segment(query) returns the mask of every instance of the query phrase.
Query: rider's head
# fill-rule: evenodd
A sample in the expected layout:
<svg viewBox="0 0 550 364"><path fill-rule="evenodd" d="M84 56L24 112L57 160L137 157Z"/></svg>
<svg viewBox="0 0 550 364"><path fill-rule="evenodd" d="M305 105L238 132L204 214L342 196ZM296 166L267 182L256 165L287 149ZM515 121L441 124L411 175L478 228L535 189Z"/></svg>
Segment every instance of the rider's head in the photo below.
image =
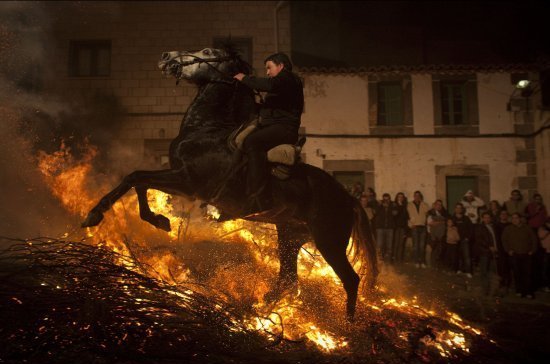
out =
<svg viewBox="0 0 550 364"><path fill-rule="evenodd" d="M265 59L266 72L267 76L272 77L277 76L284 68L288 71L292 71L292 64L288 56L284 53L276 53L271 55Z"/></svg>

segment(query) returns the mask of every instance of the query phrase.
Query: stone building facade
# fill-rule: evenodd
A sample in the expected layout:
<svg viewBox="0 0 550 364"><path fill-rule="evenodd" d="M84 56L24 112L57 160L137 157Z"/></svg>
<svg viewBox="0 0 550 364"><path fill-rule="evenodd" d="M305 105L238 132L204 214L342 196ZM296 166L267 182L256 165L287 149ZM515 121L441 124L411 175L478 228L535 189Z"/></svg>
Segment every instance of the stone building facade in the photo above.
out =
<svg viewBox="0 0 550 364"><path fill-rule="evenodd" d="M466 189L472 189L486 201L507 199L512 189L519 188L527 196L539 191L550 202L550 189L548 185L550 137L547 131L532 134L547 124L548 115L541 109L539 93L523 98L514 87L520 78L537 79L539 69L531 65L382 67L367 69L297 69L305 84L306 105L301 130L309 137L304 150L306 162L325 169L345 184L359 181L381 193L405 192L407 196L420 189L429 203L438 198L451 205ZM156 65L161 53L172 50L195 50L215 45L219 39L230 36L239 43L258 74L263 74L263 59L277 50L291 53L290 3L278 1L191 1L187 2L105 2L51 3L50 10L58 15L53 22L51 57L55 62L45 91L69 98L92 93L101 93L114 98L124 110L114 122L117 128L117 143L112 147L125 151L128 173L148 161L159 166L166 162L168 143L177 135L182 117L197 91L194 86L163 78Z"/></svg>
<svg viewBox="0 0 550 364"><path fill-rule="evenodd" d="M361 182L380 193L389 192L393 197L398 191L410 196L417 190L422 191L428 203L441 198L446 205L454 202L470 188L487 202L491 200L506 201L512 189L520 189L527 198L537 191L547 195L546 176L548 132L534 133L550 115L543 113L538 93L527 98L522 97L515 86L519 79L537 80L539 73L524 66L505 65L496 67L462 66L416 67L387 67L375 69L301 69L305 81L306 109L302 124L308 137L304 150L307 162L340 175L344 183ZM461 104L460 114L463 119L455 123L445 120L445 107L441 104L449 101L442 92L442 88L461 84L463 100L454 100ZM380 120L384 106L379 93L387 86L396 87L399 113L395 121Z"/></svg>
<svg viewBox="0 0 550 364"><path fill-rule="evenodd" d="M195 86L183 82L176 86L174 78L164 79L156 65L163 52L175 50L197 50L213 46L221 39L230 37L243 51L243 55L254 67L256 74L264 75L264 58L277 51L290 52L290 12L288 3L273 1L127 1L121 2L63 2L45 4L53 19L50 55L53 65L44 92L57 94L66 99L96 93L100 93L114 98L124 112L116 121L119 139L116 148L126 151L124 155L136 157L128 161L128 165L138 165L145 154L158 162L164 158L170 140L177 135L183 115L196 93Z"/></svg>

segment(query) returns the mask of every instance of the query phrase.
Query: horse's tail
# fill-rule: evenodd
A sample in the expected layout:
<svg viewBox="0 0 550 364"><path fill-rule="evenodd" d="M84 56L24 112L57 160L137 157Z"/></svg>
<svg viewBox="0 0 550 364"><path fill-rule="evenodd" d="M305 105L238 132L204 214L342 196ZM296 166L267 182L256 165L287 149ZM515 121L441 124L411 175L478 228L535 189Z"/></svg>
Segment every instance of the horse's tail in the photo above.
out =
<svg viewBox="0 0 550 364"><path fill-rule="evenodd" d="M379 273L377 265L377 256L375 246L375 242L372 230L371 225L365 212L358 200L355 200L353 208L354 210L354 222L352 232L352 246L351 251L353 254L352 263L355 267L355 263L359 262L360 266L358 274L365 279L362 284L362 288L373 289L376 283L376 279Z"/></svg>

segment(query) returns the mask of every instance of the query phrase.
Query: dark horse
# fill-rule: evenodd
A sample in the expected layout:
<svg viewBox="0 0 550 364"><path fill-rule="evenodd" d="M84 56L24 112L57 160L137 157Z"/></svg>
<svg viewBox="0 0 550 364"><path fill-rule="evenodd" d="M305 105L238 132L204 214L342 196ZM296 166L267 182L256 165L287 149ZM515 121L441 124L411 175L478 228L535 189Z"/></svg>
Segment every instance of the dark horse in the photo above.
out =
<svg viewBox="0 0 550 364"><path fill-rule="evenodd" d="M82 226L86 227L98 225L103 218L103 214L121 197L133 187L138 195L140 217L160 229L170 231L170 223L166 217L153 213L149 208L146 195L147 189L154 189L177 195L183 195L209 202L223 181L227 181L228 170L232 164L232 153L227 142L229 135L241 125L255 118L257 107L253 91L231 77L238 72L250 73L251 67L239 58L238 54L230 48L218 49L207 48L197 52L167 52L162 55L159 66L165 75L175 77L178 81L182 78L198 86L198 93L186 113L181 124L179 135L171 142L169 153L171 169L151 171L135 171L124 178L121 184L104 196L88 215ZM318 250L340 279L347 293L347 315L351 320L354 316L360 280L349 261L346 250L351 234L365 277L365 283L368 288L373 288L377 274L376 256L370 226L364 211L356 200L331 176L323 170L304 163L299 163L293 167L291 177L285 181L271 177L268 187L273 197L275 214L243 216L241 210L245 199L244 178L237 176L229 179L222 194L213 203L219 210L232 217L273 223L277 226L280 269L277 284L265 297L272 300L277 299L286 290L297 283L297 259L300 248L306 240L312 238Z"/></svg>

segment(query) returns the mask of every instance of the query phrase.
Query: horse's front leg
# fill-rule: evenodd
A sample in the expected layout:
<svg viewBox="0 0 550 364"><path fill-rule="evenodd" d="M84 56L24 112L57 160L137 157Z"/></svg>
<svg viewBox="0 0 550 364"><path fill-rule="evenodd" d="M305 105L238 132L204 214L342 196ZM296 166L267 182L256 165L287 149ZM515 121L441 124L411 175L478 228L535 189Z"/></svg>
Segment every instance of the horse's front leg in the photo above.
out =
<svg viewBox="0 0 550 364"><path fill-rule="evenodd" d="M150 209L147 202L146 193L147 189L150 188L172 193L183 194L189 194L189 181L185 181L180 174L173 170L160 170L158 171L135 171L124 178L121 184L103 197L99 202L88 214L81 226L86 227L96 226L102 221L104 213L110 209L112 205L133 187L135 187L138 194L138 198L140 205L140 210L143 208L143 212L140 211L140 216L145 220L164 230L170 230L169 223L166 218L161 215L154 215Z"/></svg>
<svg viewBox="0 0 550 364"><path fill-rule="evenodd" d="M156 227L168 232L171 231L170 220L164 216L160 214L156 214L152 212L148 203L147 196L147 187L140 186L135 188L138 198L139 207L140 215L141 219L148 222Z"/></svg>

